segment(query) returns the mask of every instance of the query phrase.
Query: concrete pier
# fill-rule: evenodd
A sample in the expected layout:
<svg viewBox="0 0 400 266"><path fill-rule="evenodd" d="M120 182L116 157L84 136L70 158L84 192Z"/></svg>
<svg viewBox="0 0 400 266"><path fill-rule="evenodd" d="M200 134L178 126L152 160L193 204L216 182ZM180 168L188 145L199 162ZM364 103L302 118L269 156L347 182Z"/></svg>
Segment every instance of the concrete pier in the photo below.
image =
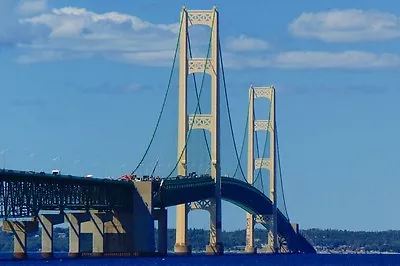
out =
<svg viewBox="0 0 400 266"><path fill-rule="evenodd" d="M134 224L133 213L127 213L113 212L109 214L111 219L104 222L104 233L103 237L104 245L104 255L121 256L130 254L133 250L133 230L132 228Z"/></svg>
<svg viewBox="0 0 400 266"><path fill-rule="evenodd" d="M135 182L136 191L133 191L134 195L133 200L134 198L133 215L134 219L133 234L133 246L134 252L139 255L148 256L155 255L154 219L153 215L152 188L152 182Z"/></svg>
<svg viewBox="0 0 400 266"><path fill-rule="evenodd" d="M222 243L217 243L215 244L210 244L206 246L206 254L209 255L223 255L224 251L224 249Z"/></svg>
<svg viewBox="0 0 400 266"><path fill-rule="evenodd" d="M103 212L94 211L90 211L87 215L89 216L89 220L82 223L81 233L92 233L92 256L103 256L105 248L104 242L105 230L105 223L112 220L112 214Z"/></svg>
<svg viewBox="0 0 400 266"><path fill-rule="evenodd" d="M167 254L167 210L163 208L155 210L152 201L153 197L152 182L137 182L132 190L132 198L126 199L133 201L130 209L124 209L109 211L89 210L71 210L70 212L48 213L41 213L27 220L18 219L8 219L3 222L2 230L14 234L14 258L23 259L27 258L27 233L38 231L39 223L42 227L41 238L41 254L42 258L52 258L54 253L54 226L66 222L69 226L69 257L79 257L86 254L82 254L81 245L83 234L92 234L92 249L89 255L94 256L154 256ZM159 227L158 253L155 248L154 221L157 218Z"/></svg>
<svg viewBox="0 0 400 266"><path fill-rule="evenodd" d="M65 220L69 225L69 257L77 257L81 256L81 233L92 233L92 250L90 255L95 256L128 256L132 255L139 256L148 256L155 255L153 206L152 201L152 182L142 182L135 184L136 189L132 190L133 196L133 208L131 212L116 212L112 211L108 212L93 210L74 213L66 213ZM165 209L158 212L161 228L165 227L166 232L167 222L167 215ZM160 239L159 248L166 254L166 234Z"/></svg>
<svg viewBox="0 0 400 266"><path fill-rule="evenodd" d="M253 215L249 213L246 213L246 240L245 253L250 254L255 254L257 251L255 247L254 246L254 231L255 219Z"/></svg>
<svg viewBox="0 0 400 266"><path fill-rule="evenodd" d="M250 254L256 254L257 252L257 248L256 248L253 246L246 246L245 249L245 253Z"/></svg>
<svg viewBox="0 0 400 266"><path fill-rule="evenodd" d="M219 242L217 237L216 236L221 229L221 225L217 218L218 217L218 213L215 209L217 208L217 204L212 204L209 210L210 216L210 238L209 243L206 247L206 254L209 255L223 255L224 251L223 244Z"/></svg>
<svg viewBox="0 0 400 266"><path fill-rule="evenodd" d="M288 244L288 251L289 249L292 253L293 252L297 253L299 249L298 239L299 233L299 224L297 223L293 223L291 224L294 231L295 235L289 239Z"/></svg>
<svg viewBox="0 0 400 266"><path fill-rule="evenodd" d="M191 255L192 251L191 245L185 244L176 243L174 247L174 251L175 255Z"/></svg>
<svg viewBox="0 0 400 266"><path fill-rule="evenodd" d="M38 222L34 221L14 221L4 220L3 223L2 230L6 232L13 233L14 235L14 246L13 255L15 259L27 259L27 233L34 232L38 231Z"/></svg>
<svg viewBox="0 0 400 266"><path fill-rule="evenodd" d="M159 221L158 222L158 248L157 252L161 255L167 255L167 210L164 208L161 209L158 209L154 210L154 219Z"/></svg>
<svg viewBox="0 0 400 266"><path fill-rule="evenodd" d="M192 252L191 245L188 244L187 234L188 224L188 216L187 214L189 210L187 209L189 208L187 204L179 204L181 205L177 205L176 210L177 217L176 224L176 238L175 236L176 241L174 247L174 251L175 255L190 255Z"/></svg>
<svg viewBox="0 0 400 266"><path fill-rule="evenodd" d="M177 255L190 255L192 250L191 251L191 247L188 243L187 237L188 219L188 208L187 204L179 204L181 205L177 205L176 210L177 218L176 223L176 238L175 236L176 241L174 247L174 253Z"/></svg>
<svg viewBox="0 0 400 266"><path fill-rule="evenodd" d="M62 213L60 214L43 214L39 215L38 220L42 227L41 238L42 244L41 253L41 257L44 258L48 259L53 257L53 231L54 225L63 223L64 221L64 214Z"/></svg>
<svg viewBox="0 0 400 266"><path fill-rule="evenodd" d="M81 231L81 223L82 223L89 220L90 218L88 214L89 213L83 212L81 213L67 213L65 216L65 222L69 223L69 252L68 256L71 257L80 257L81 255L80 249L81 239L80 235Z"/></svg>

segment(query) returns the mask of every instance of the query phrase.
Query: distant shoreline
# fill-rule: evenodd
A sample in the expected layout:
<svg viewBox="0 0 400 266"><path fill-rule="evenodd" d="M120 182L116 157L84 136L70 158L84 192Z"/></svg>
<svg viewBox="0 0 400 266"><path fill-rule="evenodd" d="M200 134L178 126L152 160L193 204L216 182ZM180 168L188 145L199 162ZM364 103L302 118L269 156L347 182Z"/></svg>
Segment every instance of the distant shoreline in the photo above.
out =
<svg viewBox="0 0 400 266"><path fill-rule="evenodd" d="M302 235L313 245L318 254L400 254L400 231L392 230L376 232L355 231L322 229L308 229L300 231ZM243 253L245 245L245 230L238 230L234 231L224 231L222 235L225 253L236 254ZM188 229L188 239L193 253L200 254L204 252L205 246L208 242L209 238L209 231L201 229ZM68 227L54 227L54 242L55 252L68 252ZM13 247L13 238L11 233L2 232L0 227L0 253L8 253L12 251ZM40 231L28 234L28 252L36 252L40 250L41 246L41 232ZM255 229L255 247L259 249L266 245L267 241L267 231L263 229ZM91 234L82 234L82 252L90 252L91 248ZM168 229L168 251L172 253L175 243L175 229ZM156 238L158 233L155 233Z"/></svg>

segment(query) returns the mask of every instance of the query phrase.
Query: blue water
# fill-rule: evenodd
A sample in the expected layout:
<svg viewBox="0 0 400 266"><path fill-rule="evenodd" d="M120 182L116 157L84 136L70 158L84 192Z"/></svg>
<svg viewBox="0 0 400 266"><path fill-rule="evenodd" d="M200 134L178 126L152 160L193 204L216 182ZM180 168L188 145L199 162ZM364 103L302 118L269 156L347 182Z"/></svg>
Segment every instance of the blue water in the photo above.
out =
<svg viewBox="0 0 400 266"><path fill-rule="evenodd" d="M182 257L170 256L162 258L90 258L74 259L62 258L47 260L36 259L32 258L24 261L0 260L0 265L30 265L34 266L45 265L51 265L76 266L80 265L97 266L111 266L144 265L149 266L153 265L162 266L178 266L182 265L199 266L245 265L336 265L400 265L400 255L321 255L323 254L311 255L226 255L218 257L195 255L188 257Z"/></svg>

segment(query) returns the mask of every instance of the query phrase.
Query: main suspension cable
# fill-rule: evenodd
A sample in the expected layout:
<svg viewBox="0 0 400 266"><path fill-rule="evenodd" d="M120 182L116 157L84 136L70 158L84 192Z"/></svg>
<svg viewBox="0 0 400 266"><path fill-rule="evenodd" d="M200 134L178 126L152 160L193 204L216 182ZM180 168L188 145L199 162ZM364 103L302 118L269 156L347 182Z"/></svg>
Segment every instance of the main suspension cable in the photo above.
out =
<svg viewBox="0 0 400 266"><path fill-rule="evenodd" d="M245 144L246 136L246 132L248 132L249 113L250 99L250 97L249 97L247 109L247 114L245 126L242 142L241 149L239 157L238 163L234 172L233 177L235 177L237 172L239 169L240 162L243 155L244 148Z"/></svg>
<svg viewBox="0 0 400 266"><path fill-rule="evenodd" d="M149 143L141 159L136 167L132 172L131 174L134 174L143 162L148 153L153 142L160 123L162 115L163 114L166 103L167 97L169 92L175 65L177 54L178 49L180 41L180 33L182 29L182 22L183 20L181 16L181 20L179 30L178 39L176 43L175 51L172 66L170 73L169 79L166 92L165 93L162 105L157 121L156 125Z"/></svg>
<svg viewBox="0 0 400 266"><path fill-rule="evenodd" d="M196 73L192 73L194 84L196 96L196 98L199 103L200 100L197 85L195 74ZM206 134L205 129L202 129L204 138L205 140L206 145L209 157L210 161L211 159L211 154L210 149L207 138ZM187 33L188 45L190 57L191 59L193 58L192 55L191 45L189 32ZM199 104L199 114L202 114L201 107Z"/></svg>
<svg viewBox="0 0 400 266"><path fill-rule="evenodd" d="M266 138L264 144L261 160L261 165L262 165L265 158L265 156L267 148L269 133L270 128L271 112L271 104L269 108L267 127ZM261 178L262 191L263 190L264 190L263 183L261 168L258 171L257 176L254 182ZM257 148L258 146L258 138L257 140ZM270 143L270 145L274 145L272 144ZM265 191L262 192L266 193L265 192ZM271 177L271 174L270 175Z"/></svg>
<svg viewBox="0 0 400 266"><path fill-rule="evenodd" d="M258 168L257 170L257 174L255 179L253 180L253 184L252 184L254 187L258 179L260 179L261 187L261 191L265 194L264 186L263 182L262 173L262 168ZM258 135L257 131L253 132L254 136L255 134L256 150L257 158L260 158L259 143L258 139ZM253 116L255 122L256 120L256 116L254 108L253 107ZM251 89L254 91L253 86ZM264 140L267 141L267 140L268 139ZM262 161L261 164L262 166ZM254 107L254 105L252 106ZM263 152L264 154L264 151Z"/></svg>
<svg viewBox="0 0 400 266"><path fill-rule="evenodd" d="M222 73L223 82L224 86L225 98L227 106L227 109L230 127L231 134L234 146L236 158L238 161L239 167L242 174L242 176L245 182L248 182L246 178L245 177L240 161L236 144L235 136L234 135L232 122L230 110L229 102L228 98L226 82L223 63L222 57L222 53L219 40L218 41L218 49L220 56L221 67Z"/></svg>
<svg viewBox="0 0 400 266"><path fill-rule="evenodd" d="M278 131L276 122L275 122L276 140L277 151L277 155L279 171L281 187L283 200L285 212L288 220L290 221L289 214L288 214L286 202L285 197L283 181L282 171L280 159L280 153L278 137Z"/></svg>
<svg viewBox="0 0 400 266"><path fill-rule="evenodd" d="M259 143L258 139L258 135L257 131L254 131L254 127L253 128L253 132L252 132L254 140L256 144L255 146L256 148L256 153L257 159L260 158ZM253 177L253 181L252 185L254 186L261 174L261 168L258 168L257 170L257 174L255 180ZM255 121L257 120L254 106L254 97L252 97L253 103L253 109L251 110L253 114L253 121ZM253 94L254 96L254 89L252 85L251 88ZM261 183L263 186L262 180L261 178ZM254 175L254 170L256 169L253 169L253 173ZM263 187L262 190L264 193ZM252 124L254 125L254 123Z"/></svg>
<svg viewBox="0 0 400 266"><path fill-rule="evenodd" d="M185 144L181 152L179 157L174 166L174 167L168 175L167 178L169 178L173 173L177 167L183 155L187 148L188 141L190 137L197 113L199 109L200 105L200 102L198 99L197 103L195 111L190 128L187 134ZM211 32L209 42L206 59L206 64L205 62L203 73L200 90L199 95L199 99L201 98L201 94L202 94L205 76L206 72L207 62L209 59L209 57L212 39L214 25L215 13L213 13Z"/></svg>

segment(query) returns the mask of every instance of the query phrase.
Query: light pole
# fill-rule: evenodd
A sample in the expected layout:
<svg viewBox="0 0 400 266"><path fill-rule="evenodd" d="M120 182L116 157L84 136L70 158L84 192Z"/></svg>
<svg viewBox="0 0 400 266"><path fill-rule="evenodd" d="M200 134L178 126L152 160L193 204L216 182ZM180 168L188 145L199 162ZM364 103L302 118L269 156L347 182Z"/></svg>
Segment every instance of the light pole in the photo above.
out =
<svg viewBox="0 0 400 266"><path fill-rule="evenodd" d="M79 160L75 160L74 163L74 165L76 165L82 161L78 159ZM84 175L83 172L83 165L81 171L82 177Z"/></svg>
<svg viewBox="0 0 400 266"><path fill-rule="evenodd" d="M30 154L29 157L32 157L33 163L33 171L35 171L35 155L36 155L34 152Z"/></svg>
<svg viewBox="0 0 400 266"><path fill-rule="evenodd" d="M57 167L57 165L55 165L56 167L55 168L61 171L61 156L56 156L58 157L55 157L51 160L54 162L59 161L59 165L58 166L60 167Z"/></svg>
<svg viewBox="0 0 400 266"><path fill-rule="evenodd" d="M172 165L170 162L167 166L167 169L165 173L165 177L169 176L168 175L172 170Z"/></svg>
<svg viewBox="0 0 400 266"><path fill-rule="evenodd" d="M97 163L93 163L92 166L93 172L93 176L95 172L96 174L96 170L95 167L100 165L98 164L100 163L95 162ZM90 174L92 174L91 172Z"/></svg>
<svg viewBox="0 0 400 266"><path fill-rule="evenodd" d="M102 164L103 176L105 179L106 175L106 168L105 164Z"/></svg>
<svg viewBox="0 0 400 266"><path fill-rule="evenodd" d="M127 165L123 164L119 167L121 167L121 175L124 175L124 169L126 166Z"/></svg>
<svg viewBox="0 0 400 266"><path fill-rule="evenodd" d="M6 163L6 152L10 151L7 149L5 149L1 151L0 154L1 155L3 156L3 169L5 169Z"/></svg>

